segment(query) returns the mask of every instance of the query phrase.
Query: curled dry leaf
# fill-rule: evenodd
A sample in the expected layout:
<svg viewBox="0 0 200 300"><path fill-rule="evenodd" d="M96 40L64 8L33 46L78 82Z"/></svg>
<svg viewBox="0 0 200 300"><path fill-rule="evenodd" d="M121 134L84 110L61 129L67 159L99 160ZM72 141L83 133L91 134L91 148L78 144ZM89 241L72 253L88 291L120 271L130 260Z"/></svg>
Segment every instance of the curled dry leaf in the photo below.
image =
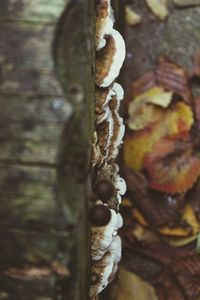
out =
<svg viewBox="0 0 200 300"><path fill-rule="evenodd" d="M183 193L190 189L198 178L200 174L200 153L194 151L192 145L188 142L166 138L158 141L154 146L151 152L146 155L144 159L144 164L145 168L148 172L149 176L149 185L153 188L160 191L170 193L172 194L177 193Z"/></svg>
<svg viewBox="0 0 200 300"><path fill-rule="evenodd" d="M186 237L190 235L192 231L192 228L189 226L177 227L173 227L165 226L160 228L155 228L153 229L157 231L161 234L165 236L180 237ZM135 209L133 211L133 218L143 226L149 226L149 225L143 216L140 212L139 210Z"/></svg>
<svg viewBox="0 0 200 300"><path fill-rule="evenodd" d="M187 204L184 209L182 216L183 221L184 221L191 226L192 230L190 237L175 239L172 238L170 239L165 240L172 245L178 247L182 247L180 246L186 245L197 239L197 236L200 229L200 224L191 205L192 204Z"/></svg>
<svg viewBox="0 0 200 300"><path fill-rule="evenodd" d="M167 6L168 4L168 0L146 0L146 2L148 6L155 16L156 16L162 21L163 21L168 17L169 13Z"/></svg>
<svg viewBox="0 0 200 300"><path fill-rule="evenodd" d="M182 216L183 220L187 222L192 228L192 232L195 237L197 234L200 230L200 224L191 205L189 204L187 204L184 209Z"/></svg>
<svg viewBox="0 0 200 300"><path fill-rule="evenodd" d="M148 188L147 183L145 176L138 172L134 172L130 170L126 170L125 174L126 182L127 182L129 198L133 206L131 210L131 215L134 216L137 221L144 226L148 224L148 225L162 227L165 225L171 226L179 226L178 224L182 223L181 218L181 208L183 204L183 200L177 196L173 197L168 195L164 195L151 190ZM141 213L138 212L143 212L141 217Z"/></svg>
<svg viewBox="0 0 200 300"><path fill-rule="evenodd" d="M148 189L147 184L145 178L142 174L128 170L125 172L125 176L128 187L129 197L129 206L125 208L130 211L129 216L134 221L136 221L143 226L152 228L162 234L166 236L176 236L181 237L192 236L196 236L200 229L200 224L191 205L189 203L183 207L184 203L182 197L177 195L176 196L164 195L155 192Z"/></svg>
<svg viewBox="0 0 200 300"><path fill-rule="evenodd" d="M127 24L131 25L132 26L139 24L141 21L141 16L133 11L133 10L128 4L125 8L125 15Z"/></svg>
<svg viewBox="0 0 200 300"><path fill-rule="evenodd" d="M164 240L169 244L172 246L179 247L181 247L191 243L197 239L197 235L193 235L191 236L183 237L179 238L175 237L166 237Z"/></svg>
<svg viewBox="0 0 200 300"><path fill-rule="evenodd" d="M144 93L137 95L129 105L129 109L128 110L129 116L128 125L130 129L135 130L139 130L144 128L149 125L149 124L154 123L159 120L163 117L164 112L161 108L167 108L171 102L173 93L171 92L167 92L161 87L155 86Z"/></svg>
<svg viewBox="0 0 200 300"><path fill-rule="evenodd" d="M166 227L161 229L160 232L161 233L165 235L174 236L172 235L182 236L186 236L186 232L188 233L187 236L189 233L191 238L192 237L196 238L196 236L200 229L200 225L191 206L192 205L187 204L184 209L182 215L182 220L186 223L184 224L188 224L188 226L177 228L168 228ZM185 239L185 243L183 244L188 244L190 241L190 239ZM182 234L178 234L182 232L184 234L180 235Z"/></svg>
<svg viewBox="0 0 200 300"><path fill-rule="evenodd" d="M183 97L183 98L186 102L190 102L192 97L190 88L188 84L188 80L187 71L181 66L171 61L167 58L163 56L161 56L158 61L158 63L156 67L156 78L159 84L163 87Z"/></svg>
<svg viewBox="0 0 200 300"><path fill-rule="evenodd" d="M199 285L200 275L199 267L200 261L200 255L197 255L194 251L194 245L189 245L177 248L167 244L163 241L147 242L149 241L136 241L128 245L124 250L124 256L123 265L127 267L131 271L144 278L154 286L159 299L168 300L174 300L197 299L200 295Z"/></svg>
<svg viewBox="0 0 200 300"><path fill-rule="evenodd" d="M154 144L158 142L162 138L166 136L187 135L193 123L193 114L189 106L182 102L178 102L172 109L167 110L160 122L158 122L142 130L128 134L125 137L123 153L124 157L125 165L135 171L139 171L142 169L144 156L152 151Z"/></svg>

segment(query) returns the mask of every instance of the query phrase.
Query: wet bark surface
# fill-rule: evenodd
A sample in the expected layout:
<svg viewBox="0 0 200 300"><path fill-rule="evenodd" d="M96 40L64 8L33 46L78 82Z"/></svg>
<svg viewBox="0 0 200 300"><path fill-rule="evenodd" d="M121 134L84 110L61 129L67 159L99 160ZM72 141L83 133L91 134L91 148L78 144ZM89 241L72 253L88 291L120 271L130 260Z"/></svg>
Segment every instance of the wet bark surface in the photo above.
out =
<svg viewBox="0 0 200 300"><path fill-rule="evenodd" d="M0 147L0 235L1 241L0 264L0 299L24 300L77 299L87 299L88 287L88 236L86 182L89 165L90 147L93 122L93 65L92 39L94 20L93 1L76 1L16 0L14 1L0 1Z"/></svg>

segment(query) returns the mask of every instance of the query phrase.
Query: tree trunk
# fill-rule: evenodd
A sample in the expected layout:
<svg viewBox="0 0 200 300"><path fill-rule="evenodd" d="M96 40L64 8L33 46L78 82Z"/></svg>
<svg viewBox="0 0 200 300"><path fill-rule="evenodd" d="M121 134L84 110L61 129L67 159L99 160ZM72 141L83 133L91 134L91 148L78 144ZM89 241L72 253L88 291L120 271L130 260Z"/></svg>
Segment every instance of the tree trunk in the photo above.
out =
<svg viewBox="0 0 200 300"><path fill-rule="evenodd" d="M0 71L0 142L0 236L1 240L0 263L0 299L25 300L49 300L53 299L82 300L87 299L88 287L88 237L86 180L88 175L91 135L93 124L93 100L94 86L92 61L93 57L94 15L93 0L76 0L71 1L63 0L0 0Z"/></svg>

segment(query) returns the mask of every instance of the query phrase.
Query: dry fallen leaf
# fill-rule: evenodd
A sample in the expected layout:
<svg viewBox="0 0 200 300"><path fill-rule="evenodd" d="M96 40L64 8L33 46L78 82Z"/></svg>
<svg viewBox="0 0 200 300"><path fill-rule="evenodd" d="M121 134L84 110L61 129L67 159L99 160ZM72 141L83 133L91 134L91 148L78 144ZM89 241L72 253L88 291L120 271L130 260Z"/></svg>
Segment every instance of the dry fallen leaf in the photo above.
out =
<svg viewBox="0 0 200 300"><path fill-rule="evenodd" d="M129 215L131 218L135 216L139 223L145 226L150 225L154 227L162 227L167 224L170 227L179 226L183 226L183 222L181 218L181 211L185 201L184 197L176 195L174 196L166 195L150 190L147 184L147 180L144 175L139 172L135 172L127 168L122 172L126 180L127 184L129 199L132 204L132 208L129 213ZM142 216L139 214L136 212L141 212Z"/></svg>
<svg viewBox="0 0 200 300"><path fill-rule="evenodd" d="M173 194L176 193L183 193L190 189L198 178L200 174L200 153L194 151L191 143L180 140L175 140L167 138L158 141L154 146L151 152L146 155L144 159L144 165L149 175L149 185L154 189L164 192Z"/></svg>
<svg viewBox="0 0 200 300"><path fill-rule="evenodd" d="M191 243L192 242L197 239L197 235L191 235L193 236L181 237L166 237L165 240L167 243L173 246L177 247L181 247Z"/></svg>
<svg viewBox="0 0 200 300"><path fill-rule="evenodd" d="M185 136L190 129L193 123L193 115L191 110L189 106L182 102L178 102L172 109L167 110L160 122L147 127L145 129L135 132L126 135L123 150L125 165L135 171L141 171L143 164L144 155L151 151L155 143L165 136L170 136L181 135Z"/></svg>
<svg viewBox="0 0 200 300"><path fill-rule="evenodd" d="M182 219L185 221L192 227L193 235L197 235L197 234L200 230L200 224L197 218L197 216L196 216L192 207L190 204L186 204L186 205L183 212Z"/></svg>
<svg viewBox="0 0 200 300"><path fill-rule="evenodd" d="M186 257L177 259L176 262L171 265L171 267L176 278L179 283L183 288L185 292L185 293L188 297L188 299L199 299L200 295L200 254L193 254L192 253Z"/></svg>
<svg viewBox="0 0 200 300"><path fill-rule="evenodd" d="M163 227L155 229L156 230L161 234L167 236L185 237L191 234L191 229L188 225L188 227L181 227L171 228L167 226L163 226ZM137 220L137 222L143 226L147 226L149 225L142 215L139 210L135 209L133 211L133 215L132 215L135 220Z"/></svg>
<svg viewBox="0 0 200 300"><path fill-rule="evenodd" d="M169 105L172 99L173 93L171 92L166 92L162 87L154 86L154 87L143 93L136 96L129 105L128 112L129 116L128 125L131 130L139 130L144 128L149 125L149 124L154 123L159 120L163 117L164 111L160 108L167 108Z"/></svg>
<svg viewBox="0 0 200 300"><path fill-rule="evenodd" d="M163 21L168 17L169 13L167 6L168 4L168 0L146 0L146 2L148 6L155 16L156 16L162 21Z"/></svg>
<svg viewBox="0 0 200 300"><path fill-rule="evenodd" d="M133 11L133 10L128 4L125 8L125 15L127 24L131 25L132 26L139 24L141 21L141 16Z"/></svg>
<svg viewBox="0 0 200 300"><path fill-rule="evenodd" d="M188 83L188 74L186 70L181 66L171 61L167 58L165 56L161 56L158 61L155 72L156 72L156 78L158 83L163 87L173 92L182 97L185 101L190 103L192 98L191 90Z"/></svg>

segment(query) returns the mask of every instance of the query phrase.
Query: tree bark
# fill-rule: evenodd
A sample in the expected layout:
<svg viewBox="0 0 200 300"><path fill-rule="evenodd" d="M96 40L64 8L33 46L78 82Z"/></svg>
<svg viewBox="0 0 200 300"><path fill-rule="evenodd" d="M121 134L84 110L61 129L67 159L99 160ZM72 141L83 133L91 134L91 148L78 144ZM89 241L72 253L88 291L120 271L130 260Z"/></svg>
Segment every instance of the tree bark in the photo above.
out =
<svg viewBox="0 0 200 300"><path fill-rule="evenodd" d="M1 0L0 5L0 120L0 235L1 242L0 261L0 299L23 300L49 300L53 299L82 300L87 299L88 287L88 238L86 181L88 174L91 137L93 125L93 103L94 85L92 63L93 59L94 9L92 0L67 1L63 0Z"/></svg>

